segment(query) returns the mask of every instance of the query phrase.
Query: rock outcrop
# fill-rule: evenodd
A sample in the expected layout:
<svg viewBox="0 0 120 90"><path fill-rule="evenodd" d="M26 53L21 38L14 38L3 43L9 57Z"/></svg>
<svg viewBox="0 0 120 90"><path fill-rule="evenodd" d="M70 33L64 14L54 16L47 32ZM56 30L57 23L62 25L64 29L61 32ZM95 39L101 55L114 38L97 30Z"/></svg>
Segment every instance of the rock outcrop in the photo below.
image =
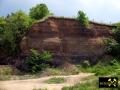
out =
<svg viewBox="0 0 120 90"><path fill-rule="evenodd" d="M98 56L104 54L105 45L104 44L104 40L112 35L112 29L116 27L112 25L110 25L102 24L90 21L90 23L89 28L86 28L82 27L78 21L72 18L51 17L50 17L49 17L45 20L34 24L26 34L22 40L20 45L21 47L22 54L29 54L31 48L37 49L40 53L41 52L45 50L51 51L57 55L70 55L87 56Z"/></svg>

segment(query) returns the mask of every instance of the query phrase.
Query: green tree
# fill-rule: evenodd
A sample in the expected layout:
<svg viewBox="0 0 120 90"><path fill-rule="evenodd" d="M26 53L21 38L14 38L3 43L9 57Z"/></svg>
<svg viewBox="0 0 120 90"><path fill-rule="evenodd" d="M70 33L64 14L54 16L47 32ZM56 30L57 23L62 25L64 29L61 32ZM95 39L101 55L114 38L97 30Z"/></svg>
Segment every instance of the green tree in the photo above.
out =
<svg viewBox="0 0 120 90"><path fill-rule="evenodd" d="M4 41L3 37L4 39L4 33L3 35L5 28L6 22L4 17L0 17L0 47L3 48Z"/></svg>
<svg viewBox="0 0 120 90"><path fill-rule="evenodd" d="M117 28L113 30L113 39L108 39L107 42L107 48L106 49L108 54L109 54L116 57L120 57L120 27L118 26Z"/></svg>
<svg viewBox="0 0 120 90"><path fill-rule="evenodd" d="M17 48L17 44L15 43L15 39L13 31L9 30L11 29L7 29L4 31L3 42L4 43L2 47L6 50L8 56L9 55L15 55Z"/></svg>
<svg viewBox="0 0 120 90"><path fill-rule="evenodd" d="M7 23L7 27L13 31L17 36L18 37L22 37L28 29L30 24L30 20L29 16L24 13L24 12L20 10L21 11L18 11L14 13L13 13L6 18Z"/></svg>
<svg viewBox="0 0 120 90"><path fill-rule="evenodd" d="M25 61L26 72L27 71L33 73L37 73L48 67L49 67L49 61L53 60L52 59L52 53L51 53L47 51L42 52L44 53L39 54L36 50L32 49L30 51L32 52L30 54Z"/></svg>
<svg viewBox="0 0 120 90"><path fill-rule="evenodd" d="M38 20L43 18L49 15L50 13L47 6L45 5L47 4L39 4L34 7L30 9L30 13L29 14L31 18Z"/></svg>
<svg viewBox="0 0 120 90"><path fill-rule="evenodd" d="M18 54L20 50L19 45L20 42L22 38L28 29L31 23L30 24L31 20L30 17L24 13L24 12L20 10L21 11L14 12L16 13L12 13L5 18L5 22L2 21L1 21L3 26L2 27L4 26L4 22L5 23L5 27L2 29L4 30L3 33L3 40L4 38L3 42L4 40L3 48L6 48L4 49L8 51L5 52L8 52L8 55L13 55Z"/></svg>
<svg viewBox="0 0 120 90"><path fill-rule="evenodd" d="M6 22L4 17L0 17L0 34L2 34L3 33Z"/></svg>
<svg viewBox="0 0 120 90"><path fill-rule="evenodd" d="M116 30L115 28L113 31L113 36L117 43L120 43L120 26L118 26Z"/></svg>
<svg viewBox="0 0 120 90"><path fill-rule="evenodd" d="M77 20L79 21L82 26L87 27L89 26L89 22L88 18L84 12L82 11L78 11Z"/></svg>
<svg viewBox="0 0 120 90"><path fill-rule="evenodd" d="M110 39L110 42L108 39L109 44L108 42L106 49L108 55L109 54L113 56L118 57L120 56L120 44L115 41L116 40Z"/></svg>

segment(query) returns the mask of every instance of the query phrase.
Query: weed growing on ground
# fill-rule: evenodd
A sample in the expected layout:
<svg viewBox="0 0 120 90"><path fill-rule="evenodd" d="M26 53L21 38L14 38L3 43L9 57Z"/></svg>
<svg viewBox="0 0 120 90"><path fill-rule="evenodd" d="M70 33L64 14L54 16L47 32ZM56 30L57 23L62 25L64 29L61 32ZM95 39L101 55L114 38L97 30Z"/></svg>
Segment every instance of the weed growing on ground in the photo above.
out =
<svg viewBox="0 0 120 90"><path fill-rule="evenodd" d="M64 81L66 80L62 77L55 77L51 78L43 82L50 84L58 84L66 82Z"/></svg>

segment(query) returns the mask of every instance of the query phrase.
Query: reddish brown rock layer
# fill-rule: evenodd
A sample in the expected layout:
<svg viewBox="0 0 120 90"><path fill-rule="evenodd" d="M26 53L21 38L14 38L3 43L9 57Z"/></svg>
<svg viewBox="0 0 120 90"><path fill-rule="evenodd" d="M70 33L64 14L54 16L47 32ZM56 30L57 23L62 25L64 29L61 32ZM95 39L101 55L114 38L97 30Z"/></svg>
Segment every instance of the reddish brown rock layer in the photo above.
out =
<svg viewBox="0 0 120 90"><path fill-rule="evenodd" d="M56 54L76 55L83 55L87 56L96 55L102 55L104 52L105 45L104 45L103 41L107 38L111 36L111 31L114 27L115 26L109 25L101 24L93 22L90 22L90 24L89 28L83 28L78 21L74 20L76 19L66 18L50 17L44 21L36 23L31 27L29 31L26 35L21 42L21 48L22 54L28 54L30 49L33 48L34 48L40 51L40 52L44 50L48 50Z"/></svg>

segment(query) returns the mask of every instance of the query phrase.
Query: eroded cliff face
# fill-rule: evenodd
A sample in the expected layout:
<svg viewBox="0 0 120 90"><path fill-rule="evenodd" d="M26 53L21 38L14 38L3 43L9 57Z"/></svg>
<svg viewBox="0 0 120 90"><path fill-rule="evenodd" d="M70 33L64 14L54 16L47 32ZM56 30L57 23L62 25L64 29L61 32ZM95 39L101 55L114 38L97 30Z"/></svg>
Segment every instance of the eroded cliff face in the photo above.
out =
<svg viewBox="0 0 120 90"><path fill-rule="evenodd" d="M65 54L66 55L71 55L90 56L94 55L98 56L104 54L104 47L105 49L104 40L107 38L111 36L111 31L114 27L114 26L102 24L91 22L89 28L85 28L81 27L80 23L74 19L68 18L67 18L50 17L44 21L36 23L31 27L29 31L26 35L22 40L20 45L21 47L22 54L29 54L30 49L32 48L36 49L40 52L44 51L42 50L47 50L52 52L56 54L57 55Z"/></svg>

